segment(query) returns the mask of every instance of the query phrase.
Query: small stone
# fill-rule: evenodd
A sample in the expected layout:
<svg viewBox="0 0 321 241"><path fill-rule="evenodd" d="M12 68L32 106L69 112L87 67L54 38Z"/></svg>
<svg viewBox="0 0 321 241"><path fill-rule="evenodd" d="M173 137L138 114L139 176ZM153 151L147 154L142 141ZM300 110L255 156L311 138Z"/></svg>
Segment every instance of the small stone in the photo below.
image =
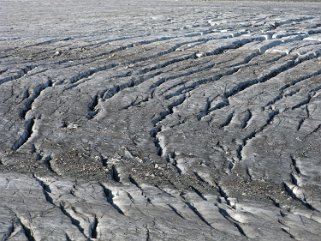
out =
<svg viewBox="0 0 321 241"><path fill-rule="evenodd" d="M61 51L56 51L53 56L59 56L63 53Z"/></svg>
<svg viewBox="0 0 321 241"><path fill-rule="evenodd" d="M205 57L205 53L201 52L197 53L196 52L196 57L199 58L203 57L204 55Z"/></svg>

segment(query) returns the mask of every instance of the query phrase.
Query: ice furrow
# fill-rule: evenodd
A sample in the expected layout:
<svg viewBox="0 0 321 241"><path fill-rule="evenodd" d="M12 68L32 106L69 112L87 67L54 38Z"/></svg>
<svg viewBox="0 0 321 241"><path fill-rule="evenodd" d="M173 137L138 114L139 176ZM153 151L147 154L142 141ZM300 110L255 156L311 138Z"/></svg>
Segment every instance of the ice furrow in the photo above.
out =
<svg viewBox="0 0 321 241"><path fill-rule="evenodd" d="M240 223L235 220L230 216L226 210L220 207L218 207L219 209L219 213L227 220L235 226L241 235L247 237L246 233L245 232L241 226Z"/></svg>
<svg viewBox="0 0 321 241"><path fill-rule="evenodd" d="M228 126L231 122L234 116L234 112L233 112L229 114L228 114L225 121L220 125L220 128L223 128Z"/></svg>
<svg viewBox="0 0 321 241"><path fill-rule="evenodd" d="M195 213L198 218L209 227L213 229L212 225L207 221L197 209L197 208L194 207L193 204L187 201L185 201L185 203L189 209L190 209L194 212L192 213Z"/></svg>
<svg viewBox="0 0 321 241"><path fill-rule="evenodd" d="M201 67L189 72L185 73L181 74L183 75L170 76L166 78L160 79L155 85L159 87L161 85L166 81L175 79L181 77L183 77L202 72L208 70L212 68L216 65L214 62L213 64L209 64L204 66L203 68L201 65ZM237 71L242 67L246 67L246 63L247 64L253 59L263 53L258 50L251 54L243 60L239 62L229 66L229 68L236 68L236 72ZM182 83L173 86L169 89L165 90L167 91L162 92L162 95L174 87L185 84L186 83ZM215 52L215 55L217 55L225 53L225 50L221 51L218 50L213 52ZM226 47L226 50L235 50L235 48L231 48ZM155 87L153 84L151 88L153 88ZM239 48L243 46L244 45L240 46L239 47Z"/></svg>
<svg viewBox="0 0 321 241"><path fill-rule="evenodd" d="M171 40L176 38L177 37L164 36L166 37L162 37L149 40L144 39L139 41L135 42L112 49L105 52L100 53L93 56L92 55L92 59L95 59L96 61L101 59L105 59L106 56L115 54L125 50L127 50L138 46L142 46L155 43L156 42L161 42ZM87 57L83 57L85 58L79 58L76 60L86 60ZM100 47L105 43L97 43L98 47Z"/></svg>
<svg viewBox="0 0 321 241"><path fill-rule="evenodd" d="M81 221L77 220L77 218L71 213L73 212L69 212L67 207L65 206L64 202L57 202L57 200L53 200L55 196L52 197L53 194L51 189L50 188L50 184L48 184L43 180L35 175L34 174L34 179L38 182L42 189L44 195L47 202L60 210L63 215L64 215L70 220L71 224L77 228L81 234L82 235L86 238L88 238L86 234L85 235L85 230L81 225ZM73 208L72 206L71 210Z"/></svg>
<svg viewBox="0 0 321 241"><path fill-rule="evenodd" d="M35 180L38 182L42 189L44 195L47 202L55 206L56 206L56 205L53 200L53 199L50 195L51 191L49 185L48 185L39 178L34 175Z"/></svg>
<svg viewBox="0 0 321 241"><path fill-rule="evenodd" d="M68 236L70 235L66 234L65 233L66 241L74 241Z"/></svg>
<svg viewBox="0 0 321 241"><path fill-rule="evenodd" d="M8 71L8 69L0 69L0 75Z"/></svg>
<svg viewBox="0 0 321 241"><path fill-rule="evenodd" d="M97 229L99 222L99 221L96 215L94 217L94 221L90 224L90 228L89 235L91 239L97 239L99 236L99 230Z"/></svg>
<svg viewBox="0 0 321 241"><path fill-rule="evenodd" d="M173 114L174 112L174 108L182 104L186 99L186 97L184 96L182 96L167 106L167 110L163 111L164 112L159 113L159 116L153 119L152 122L154 126L154 128L150 131L150 135L153 139L155 147L156 147L157 153L161 157L166 155L166 152L163 150L165 149L162 144L162 142L159 137L160 134L162 130L161 126L158 124L162 121L165 120L168 116Z"/></svg>
<svg viewBox="0 0 321 241"><path fill-rule="evenodd" d="M207 198L200 192L202 191L200 191L196 188L194 186L190 186L190 187L202 200L207 201Z"/></svg>
<svg viewBox="0 0 321 241"><path fill-rule="evenodd" d="M291 234L287 227L281 227L281 230L289 235L289 237L295 241L298 241L293 234Z"/></svg>
<svg viewBox="0 0 321 241"><path fill-rule="evenodd" d="M129 80L129 81L122 84L115 85L104 90L98 93L103 102L113 97L120 92L126 89L136 87L148 80L156 76L161 74L163 72L157 72L143 77L142 76L138 77L134 77Z"/></svg>
<svg viewBox="0 0 321 241"><path fill-rule="evenodd" d="M180 105L186 100L186 96L184 95L182 96L178 96L180 97L175 99L172 103L167 106L167 110L163 111L164 112L159 113L158 117L154 118L152 121L152 123L155 125L153 126L157 126L157 124L167 118L167 116L173 114L174 112L174 108Z"/></svg>
<svg viewBox="0 0 321 241"><path fill-rule="evenodd" d="M99 97L100 96L96 95L95 96L91 98L91 101L88 105L88 110L87 117L88 119L92 119L97 115L99 110L98 110L97 106L99 102Z"/></svg>
<svg viewBox="0 0 321 241"><path fill-rule="evenodd" d="M301 131L300 130L305 120L305 118L301 118L299 121L298 125L296 129L297 131Z"/></svg>
<svg viewBox="0 0 321 241"><path fill-rule="evenodd" d="M118 171L115 165L112 165L111 170L111 174L112 180L114 180L116 182L120 182L120 176Z"/></svg>
<svg viewBox="0 0 321 241"><path fill-rule="evenodd" d="M25 76L31 71L37 67L38 66L31 65L29 65L21 69L14 75L8 76L1 79L0 80L0 86L5 83L10 81L17 80Z"/></svg>
<svg viewBox="0 0 321 241"><path fill-rule="evenodd" d="M251 38L242 38L238 40L233 41L233 42L226 45L221 46L209 52L205 52L204 55L207 56L212 56L220 54L227 50L234 50L238 49L247 44L252 42L261 41L265 40L265 37L261 36L255 36Z"/></svg>
<svg viewBox="0 0 321 241"><path fill-rule="evenodd" d="M292 67L294 67L294 61L290 60L283 64L281 64L277 67L272 68L268 73L260 76L256 79L248 80L238 83L231 89L226 91L225 96L227 98L229 98L254 85L265 82L283 72L288 70Z"/></svg>
<svg viewBox="0 0 321 241"><path fill-rule="evenodd" d="M197 80L188 85L183 84L181 84L185 86L181 88L174 92L175 93L165 95L165 99L170 99L174 97L178 96L196 89L203 85L208 84L208 83L217 81L226 76L235 74L239 69L237 68L233 68L228 70L221 74L218 74L214 76L208 78L200 79L202 80Z"/></svg>
<svg viewBox="0 0 321 241"><path fill-rule="evenodd" d="M8 241L13 233L14 233L15 228L14 226L14 222L12 222L12 223L9 227L6 233L2 236L1 241Z"/></svg>
<svg viewBox="0 0 321 241"><path fill-rule="evenodd" d="M182 42L177 44L169 49L150 56L143 57L133 60L126 62L127 65L134 64L155 58L158 58L176 51L176 50L185 45L193 43L196 41L208 41L213 38L204 38L200 40L199 39L195 40ZM106 65L94 68L93 67L86 71L80 73L75 76L70 78L70 83L73 84L83 79L88 79L97 73L103 71L115 68L120 65L116 64L109 64L111 65ZM195 54L191 54L183 58L175 59L171 60L159 65L142 70L142 73L150 72L150 71L168 66L168 65L184 61L188 59L195 58ZM117 49L109 52L109 54L113 54L118 51L127 50L129 47L132 48L140 45L154 43L154 41L142 41L138 44L131 44L125 47L120 47ZM221 47L219 50L215 51L215 54L218 54L218 52L222 52L226 49L230 48L229 46L225 47ZM161 40L168 40L165 38Z"/></svg>
<svg viewBox="0 0 321 241"><path fill-rule="evenodd" d="M247 110L246 111L244 117L241 121L240 128L244 129L245 128L248 126L250 121L252 117L252 113L249 109Z"/></svg>
<svg viewBox="0 0 321 241"><path fill-rule="evenodd" d="M156 147L157 155L161 157L162 157L164 153L163 154L163 149L160 143L160 141L158 137L158 133L162 132L161 127L155 127L150 133L151 137L153 138L155 147Z"/></svg>
<svg viewBox="0 0 321 241"><path fill-rule="evenodd" d="M307 55L310 57L298 58L294 61L290 60L283 64L281 64L277 67L273 67L268 73L260 76L256 79L248 80L239 83L230 90L227 90L224 94L225 97L227 101L220 106L219 107L215 107L209 110L209 113L218 109L220 109L229 105L229 98L236 95L245 90L253 86L258 84L263 83L283 73L292 69L304 61L319 57L319 56L321 52L317 54Z"/></svg>
<svg viewBox="0 0 321 241"><path fill-rule="evenodd" d="M137 182L132 176L129 176L129 181L133 184L140 190L141 190L141 194L143 195L143 190L139 184Z"/></svg>
<svg viewBox="0 0 321 241"><path fill-rule="evenodd" d="M304 81L306 81L314 77L321 75L321 69L317 71L301 77L292 81L291 82L286 84L280 88L279 89L280 94L275 97L274 99L267 103L266 107L270 106L277 103L279 101L285 97L290 96L291 96L296 93L295 91L293 94L288 94L286 95L284 94L287 89L296 85Z"/></svg>
<svg viewBox="0 0 321 241"><path fill-rule="evenodd" d="M185 86L175 92L176 93L166 95L165 98L168 99L172 97L180 94L184 91L189 90L189 91L194 90L202 85L206 84L213 81L216 81L226 76L235 74L237 72L241 69L247 66L251 60L265 53L269 49L285 42L281 41L276 43L267 45L262 47L258 50L252 54L251 54L242 61L238 63L231 65L229 69L223 74L219 74L215 77L213 77L196 81L189 85L183 84ZM269 73L265 76L262 76L258 79L249 80L239 83L231 90L227 90L224 94L225 97L228 98L245 89L251 86L260 82L264 82L268 79L273 77L277 72L282 70L290 65L291 61L290 61L283 65L278 68L274 69ZM223 53L219 51L214 51L215 55ZM237 44L238 48L244 45L238 46Z"/></svg>
<svg viewBox="0 0 321 241"><path fill-rule="evenodd" d="M32 106L35 100L40 96L42 92L48 88L52 87L53 83L50 78L46 83L40 84L35 87L31 96L30 96L24 101L24 105L22 109L20 109L19 114L20 118L24 119L25 118L27 113L32 109Z"/></svg>
<svg viewBox="0 0 321 241"><path fill-rule="evenodd" d="M34 236L33 231L31 227L31 226L30 222L29 224L24 223L22 220L23 219L18 217L18 220L23 230L28 241L37 241L37 240Z"/></svg>
<svg viewBox="0 0 321 241"><path fill-rule="evenodd" d="M287 193L294 199L298 201L304 206L308 209L314 211L318 211L312 205L308 203L303 192L301 188L291 183L285 182L283 182L284 188Z"/></svg>
<svg viewBox="0 0 321 241"><path fill-rule="evenodd" d="M174 75L166 77L164 77L160 78L157 82L152 84L150 87L151 90L153 90L159 87L163 84L168 81L177 79L183 77L187 77L190 75L191 75L203 72L204 71L209 70L215 66L215 63L211 63L203 67L201 66L198 68L193 70L187 71L189 72ZM192 66L191 68L193 68Z"/></svg>
<svg viewBox="0 0 321 241"><path fill-rule="evenodd" d="M113 194L111 190L107 188L104 184L100 183L100 187L101 186L106 197L107 202L120 214L122 215L126 215L124 213L119 206L116 205L113 200Z"/></svg>
<svg viewBox="0 0 321 241"><path fill-rule="evenodd" d="M33 133L33 127L35 124L35 119L27 119L24 124L24 128L23 132L20 136L14 143L12 146L12 150L16 151L23 145L27 142L32 135Z"/></svg>
<svg viewBox="0 0 321 241"><path fill-rule="evenodd" d="M81 222L74 217L73 216L72 214L68 212L67 208L61 203L59 207L63 214L67 217L68 217L71 222L71 224L75 226L84 237L88 239L87 235L85 233L85 229L81 226Z"/></svg>
<svg viewBox="0 0 321 241"><path fill-rule="evenodd" d="M94 74L111 69L116 67L119 64L111 64L107 65L96 67L91 68L88 70L81 72L78 74L70 78L69 82L70 84L74 84L83 79L87 79L93 76Z"/></svg>
<svg viewBox="0 0 321 241"><path fill-rule="evenodd" d="M43 157L41 160L46 167L47 167L50 172L56 175L59 175L53 166L51 160L52 162L52 156L50 155L46 155L48 156Z"/></svg>
<svg viewBox="0 0 321 241"><path fill-rule="evenodd" d="M167 204L174 213L182 219L185 219L183 215L179 213L177 209L170 204Z"/></svg>
<svg viewBox="0 0 321 241"><path fill-rule="evenodd" d="M47 40L42 41L32 44L25 46L25 48L29 48L38 46L47 45L59 42L72 40L72 38L70 37L66 37L62 38L51 38Z"/></svg>
<svg viewBox="0 0 321 241"><path fill-rule="evenodd" d="M267 119L265 124L256 130L252 132L242 140L242 143L237 150L238 156L238 157L241 161L243 159L242 154L242 152L244 148L250 140L252 140L258 134L262 132L272 123L274 119L279 113L279 111L277 110L269 112L269 116L268 119Z"/></svg>
<svg viewBox="0 0 321 241"><path fill-rule="evenodd" d="M318 125L318 126L309 133L308 133L307 137L308 136L319 131L321 128L321 124Z"/></svg>
<svg viewBox="0 0 321 241"><path fill-rule="evenodd" d="M155 83L150 87L152 90L159 86L165 82L172 80L201 72L208 69L212 68L215 64L210 64L208 65L189 72L167 77L162 78ZM167 66L191 59L196 57L193 53L192 55L188 55L177 59L173 59L161 64L156 65L153 67L142 70L142 73L147 73L154 70L158 70ZM249 40L245 41L240 40L235 43L217 48L217 49L210 53L206 53L205 55L208 56L221 54L226 50L233 50L241 47L247 43L252 41ZM237 68L244 67L243 65L249 62L254 58L259 55L263 54L266 50L275 46L279 44L274 43L267 46L262 50L258 51L253 54L249 56L243 61L237 64L234 65L239 67ZM140 84L145 81L142 81L135 85L136 86ZM280 43L285 43L282 41L280 41ZM237 71L238 69L234 70ZM191 88L193 87L188 87Z"/></svg>
<svg viewBox="0 0 321 241"><path fill-rule="evenodd" d="M275 22L271 24L274 28L278 28L285 25L289 25L289 24L302 22L307 20L311 20L315 17L300 17L301 18L284 19L286 20L275 21Z"/></svg>
<svg viewBox="0 0 321 241"><path fill-rule="evenodd" d="M218 193L220 194L220 198L223 198L223 202L227 204L229 207L234 209L235 207L235 203L232 201L230 201L234 199L230 198L226 191L224 191L223 186L218 183L214 183L216 184L216 188L218 189ZM217 200L221 203L222 201L222 199Z"/></svg>
<svg viewBox="0 0 321 241"><path fill-rule="evenodd" d="M108 98L110 98L122 90L129 88L138 86L139 85L147 80L156 76L160 74L162 74L162 72L157 72L157 73L149 75L145 77L141 77L137 80L131 80L130 82L119 85L117 85L112 88L107 89L103 95L103 99L105 100ZM155 66L148 69L144 69L141 73L145 74L151 71L158 70L173 64L177 64L179 62L185 61L192 58L196 58L194 54L193 54L182 57L170 60L161 64L159 64ZM186 76L209 69L213 67L213 64L210 64L210 65L200 69L174 76L171 76L167 78L166 77L159 80L149 88L154 89L159 86L166 81L175 79L177 78ZM244 45L238 44L237 43L235 47L234 45L230 46L230 45L219 48L219 49L210 55L217 55L222 53L227 49L234 49L242 46ZM91 73L90 70L85 76L87 79L87 75L91 76L92 71ZM168 52L169 53L175 50L169 49ZM132 65L135 62L131 62ZM165 54L167 53L161 53L163 54L161 55ZM160 56L156 56L154 57L158 57ZM150 57L146 58L149 59Z"/></svg>
<svg viewBox="0 0 321 241"><path fill-rule="evenodd" d="M312 96L313 95L309 94L306 99L305 99L291 108L293 110L294 110L301 107L309 104L312 98Z"/></svg>
<svg viewBox="0 0 321 241"><path fill-rule="evenodd" d="M244 41L240 40L234 42L236 43L229 44L225 46L222 46L217 48L211 52L207 52L203 53L204 56L208 56L219 55L225 53L225 51L230 50L235 50L242 47L248 43L249 43L253 41L259 41L262 39L258 38L258 39L254 38L254 40L246 39ZM179 85L184 85L184 86L173 94L167 95L164 97L167 98L167 99L179 94L186 90L190 90L190 89L198 87L201 85L205 84L209 81L214 80L216 80L216 78L220 79L221 77L217 76L219 77L214 77L206 79L199 80L199 84L195 83L195 82L189 85L185 86L186 84L185 82L180 84L175 85L174 87L176 87ZM240 62L232 65L227 70L225 75L228 75L233 74L243 67L248 63L254 58L262 54L260 51L256 51L256 52L246 58ZM204 70L201 67L199 71L194 72L194 71L189 74L192 74L197 73L207 69L207 67L204 67ZM209 68L215 67L210 65ZM164 92L166 92L171 89L169 89Z"/></svg>
<svg viewBox="0 0 321 241"><path fill-rule="evenodd" d="M135 64L146 61L151 59L160 57L174 52L181 47L185 45L193 43L200 40L194 40L190 41L186 41L175 45L167 50L162 51L153 55L139 58L123 63L128 65ZM95 74L99 72L115 68L120 64L109 64L111 65L106 65L98 67L97 68L93 67L88 70L82 72L78 74L70 79L70 83L75 83L83 79L88 79ZM139 46L145 45L157 42L157 40L147 41L143 40L137 43L133 43L126 46L122 46L113 50L108 52L108 54L114 54L117 52L125 50ZM142 70L142 73L148 72L159 68L167 66L171 64L186 60L186 59L195 58L195 54L191 54L186 57L180 58L182 59L171 60L162 64ZM162 40L162 41L172 39L172 37L164 37L159 39L159 41ZM100 59L94 58L94 61L98 61ZM202 40L211 40L206 38Z"/></svg>

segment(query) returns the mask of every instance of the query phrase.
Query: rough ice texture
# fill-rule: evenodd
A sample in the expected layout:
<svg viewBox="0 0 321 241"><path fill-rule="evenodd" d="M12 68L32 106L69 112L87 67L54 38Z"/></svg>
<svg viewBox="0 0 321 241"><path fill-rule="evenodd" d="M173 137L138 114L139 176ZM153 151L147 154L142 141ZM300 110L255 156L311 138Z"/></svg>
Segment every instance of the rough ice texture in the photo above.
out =
<svg viewBox="0 0 321 241"><path fill-rule="evenodd" d="M216 2L155 0L113 1L38 0L12 1L1 0L0 11L0 240L147 240L320 240L321 234L321 116L321 5L309 3Z"/></svg>

